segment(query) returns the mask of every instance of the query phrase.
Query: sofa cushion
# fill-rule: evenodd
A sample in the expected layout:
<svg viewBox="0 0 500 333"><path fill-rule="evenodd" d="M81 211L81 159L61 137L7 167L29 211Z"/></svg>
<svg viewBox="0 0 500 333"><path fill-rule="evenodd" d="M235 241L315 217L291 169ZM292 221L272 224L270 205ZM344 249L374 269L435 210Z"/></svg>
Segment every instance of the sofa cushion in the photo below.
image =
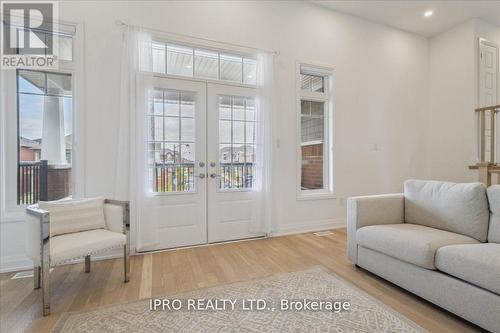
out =
<svg viewBox="0 0 500 333"><path fill-rule="evenodd" d="M52 266L62 263L66 261L82 257L107 250L122 247L126 242L126 237L123 233L118 233L102 229L98 229L81 232L60 235L50 238L50 262Z"/></svg>
<svg viewBox="0 0 500 333"><path fill-rule="evenodd" d="M484 244L452 245L439 248L436 255L435 265L439 270L500 295L500 244L492 243Z"/></svg>
<svg viewBox="0 0 500 333"><path fill-rule="evenodd" d="M430 269L436 269L434 262L435 254L438 249L443 246L455 244L479 244L478 241L470 237L450 232L414 224L403 223L401 224L395 224L368 226L358 229L356 236L358 244L362 246L382 253L409 263Z"/></svg>
<svg viewBox="0 0 500 333"><path fill-rule="evenodd" d="M91 199L65 200L46 202L39 202L39 208L49 211L50 215L50 236L52 237L58 235L95 229L105 228L106 224L104 214L104 198L89 198Z"/></svg>
<svg viewBox="0 0 500 333"><path fill-rule="evenodd" d="M489 218L488 201L484 185L480 183L463 183L459 184L455 183L431 181L407 180L404 184L405 208L405 222L409 223L422 225L465 235L476 239L482 242L486 241L487 237Z"/></svg>
<svg viewBox="0 0 500 333"><path fill-rule="evenodd" d="M500 243L500 185L494 185L487 188L487 193L489 205L490 215L490 219L488 235L488 242Z"/></svg>

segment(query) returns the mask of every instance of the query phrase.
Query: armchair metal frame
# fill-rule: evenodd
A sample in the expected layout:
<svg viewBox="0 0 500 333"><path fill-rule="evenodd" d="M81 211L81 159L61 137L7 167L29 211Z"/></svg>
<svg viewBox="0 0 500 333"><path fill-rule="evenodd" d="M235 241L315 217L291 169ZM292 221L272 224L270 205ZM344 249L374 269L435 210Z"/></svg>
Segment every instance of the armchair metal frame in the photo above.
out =
<svg viewBox="0 0 500 333"><path fill-rule="evenodd" d="M50 314L50 227L50 213L34 205L26 208L26 213L40 220L40 241L40 265L34 267L34 289L42 288L43 317ZM126 236L126 242L123 247L124 263L124 283L129 282L130 276L130 219L129 202L110 199L105 199L105 204L117 205L122 207L123 211L123 232ZM90 254L85 257L85 272L90 272Z"/></svg>

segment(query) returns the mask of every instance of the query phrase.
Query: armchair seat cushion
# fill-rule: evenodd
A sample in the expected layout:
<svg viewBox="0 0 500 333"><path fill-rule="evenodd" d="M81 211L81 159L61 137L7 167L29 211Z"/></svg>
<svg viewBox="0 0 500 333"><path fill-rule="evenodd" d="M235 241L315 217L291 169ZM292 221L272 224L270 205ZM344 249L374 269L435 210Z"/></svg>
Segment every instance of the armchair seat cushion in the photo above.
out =
<svg viewBox="0 0 500 333"><path fill-rule="evenodd" d="M51 266L54 266L70 260L80 258L92 254L107 250L121 247L126 244L126 236L123 234L110 231L103 229L92 230L65 234L51 237L50 242L50 260Z"/></svg>
<svg viewBox="0 0 500 333"><path fill-rule="evenodd" d="M486 244L452 245L443 247L438 250L436 256L436 266L439 270L500 295L500 244L492 243L484 243Z"/></svg>
<svg viewBox="0 0 500 333"><path fill-rule="evenodd" d="M473 238L459 234L415 224L403 223L401 224L394 224L367 226L358 229L356 236L359 245L382 253L403 261L422 267L435 270L436 268L434 261L437 249L447 245L462 244L480 244L477 240Z"/></svg>

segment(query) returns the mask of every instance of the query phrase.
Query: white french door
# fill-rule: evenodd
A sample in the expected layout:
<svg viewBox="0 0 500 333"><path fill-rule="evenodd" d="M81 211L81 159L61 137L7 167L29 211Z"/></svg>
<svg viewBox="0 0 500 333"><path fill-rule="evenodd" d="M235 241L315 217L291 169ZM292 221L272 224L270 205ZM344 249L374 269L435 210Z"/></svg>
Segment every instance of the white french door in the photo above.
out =
<svg viewBox="0 0 500 333"><path fill-rule="evenodd" d="M255 191L256 115L256 100L255 89L167 78L155 78L153 87L148 94L148 109L146 117L146 180L147 194L142 199L139 215L139 236L142 241L139 251L163 249L263 236L263 234L251 231L256 218L253 207L259 192Z"/></svg>
<svg viewBox="0 0 500 333"><path fill-rule="evenodd" d="M141 250L151 250L200 244L207 242L207 227L206 223L207 205L206 197L207 191L205 162L206 156L206 85L203 83L162 78L155 78L152 89L148 92L148 109L146 117L145 135L140 135L147 138L146 150L146 188L147 194L142 200L139 216L139 235L142 240Z"/></svg>
<svg viewBox="0 0 500 333"><path fill-rule="evenodd" d="M209 175L207 191L208 197L208 242L217 242L263 236L262 233L254 232L251 227L256 223L256 203L259 193L255 188L256 174L256 145L257 125L256 116L257 110L255 89L250 88L209 84L207 91L208 102L207 125L207 155L209 162Z"/></svg>

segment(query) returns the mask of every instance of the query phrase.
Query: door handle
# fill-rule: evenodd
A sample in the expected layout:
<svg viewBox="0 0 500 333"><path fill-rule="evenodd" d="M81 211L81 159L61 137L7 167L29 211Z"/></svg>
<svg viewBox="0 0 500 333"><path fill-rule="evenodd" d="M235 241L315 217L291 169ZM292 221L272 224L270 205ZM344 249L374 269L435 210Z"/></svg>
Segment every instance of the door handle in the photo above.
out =
<svg viewBox="0 0 500 333"><path fill-rule="evenodd" d="M213 180L214 179L222 176L219 174L211 173L210 176Z"/></svg>
<svg viewBox="0 0 500 333"><path fill-rule="evenodd" d="M206 175L205 173L200 173L199 175L195 175L195 177L202 179L204 179Z"/></svg>

